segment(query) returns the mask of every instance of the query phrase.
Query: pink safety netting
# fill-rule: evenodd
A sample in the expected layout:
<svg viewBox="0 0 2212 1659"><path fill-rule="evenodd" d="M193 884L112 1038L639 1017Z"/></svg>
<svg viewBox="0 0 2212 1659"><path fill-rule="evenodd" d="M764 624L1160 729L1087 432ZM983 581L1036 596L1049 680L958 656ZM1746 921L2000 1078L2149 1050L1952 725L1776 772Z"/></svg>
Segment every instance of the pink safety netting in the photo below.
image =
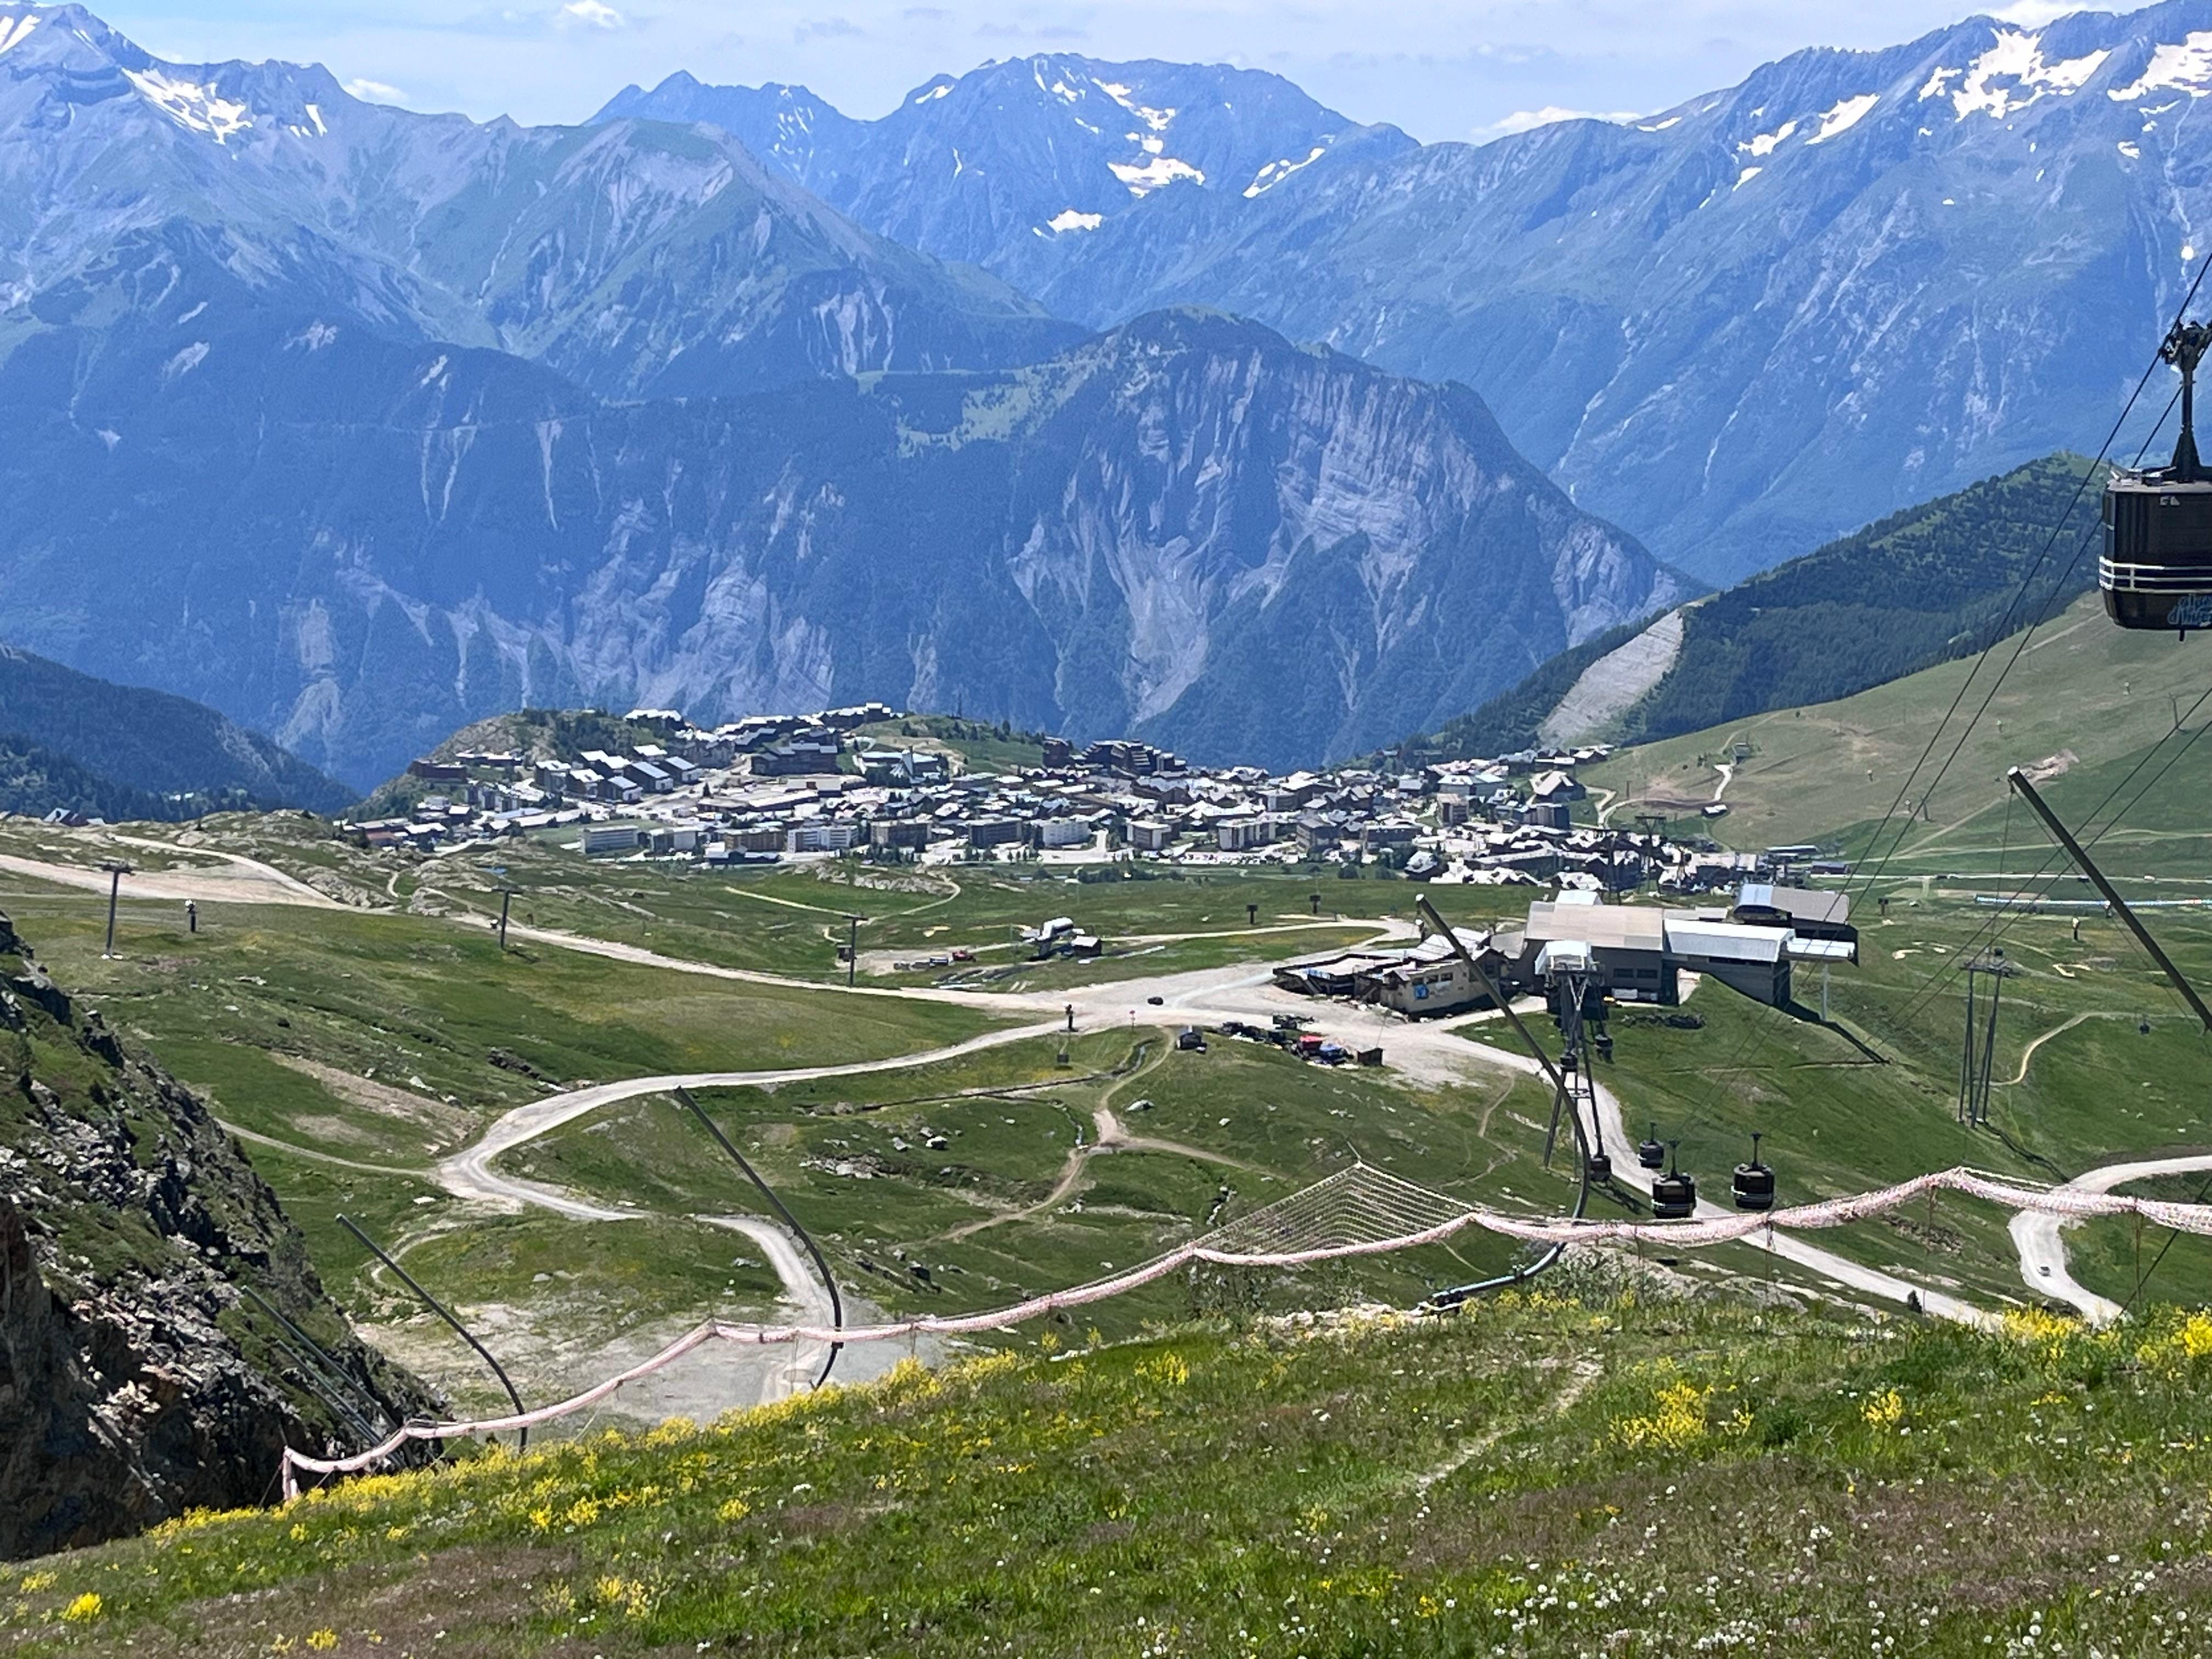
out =
<svg viewBox="0 0 2212 1659"><path fill-rule="evenodd" d="M386 1460L407 1443L530 1429L589 1408L712 1342L765 1346L805 1342L854 1344L983 1333L1126 1294L1195 1262L1246 1267L1290 1267L1400 1251L1442 1242L1469 1226L1539 1244L1659 1242L1671 1247L1717 1245L1771 1230L1819 1230L1851 1224L1938 1192L1957 1193L2012 1210L2040 1212L2070 1219L2131 1214L2177 1231L2212 1237L2212 1205L2154 1200L2084 1189L2035 1188L1962 1167L1931 1173L1880 1190L1758 1213L1716 1212L1679 1222L1639 1222L1522 1217L1471 1206L1360 1163L1131 1270L999 1309L958 1316L925 1316L875 1325L839 1328L814 1325L767 1326L708 1320L641 1363L567 1399L520 1414L450 1422L404 1424L376 1445L347 1456L321 1459L287 1447L282 1477L287 1497L297 1496L299 1474L353 1473Z"/></svg>

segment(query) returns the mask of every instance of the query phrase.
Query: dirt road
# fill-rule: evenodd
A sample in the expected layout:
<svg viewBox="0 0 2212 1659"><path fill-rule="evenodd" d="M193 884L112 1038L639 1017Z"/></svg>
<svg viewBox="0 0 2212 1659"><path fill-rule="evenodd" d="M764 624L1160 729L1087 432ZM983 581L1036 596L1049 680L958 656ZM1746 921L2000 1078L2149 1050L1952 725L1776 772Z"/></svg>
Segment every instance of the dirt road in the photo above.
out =
<svg viewBox="0 0 2212 1659"><path fill-rule="evenodd" d="M2060 1217L2039 1212L2022 1212L2013 1217L2008 1231L2019 1254L2023 1280L2033 1292L2071 1304L2093 1323L2106 1323L2121 1316L2122 1306L2080 1285L2069 1273L2062 1231L2067 1224ZM2087 1172L2057 1189L2059 1193L2103 1194L2125 1184L2160 1176L2212 1172L2212 1155L2195 1154L2112 1164Z"/></svg>

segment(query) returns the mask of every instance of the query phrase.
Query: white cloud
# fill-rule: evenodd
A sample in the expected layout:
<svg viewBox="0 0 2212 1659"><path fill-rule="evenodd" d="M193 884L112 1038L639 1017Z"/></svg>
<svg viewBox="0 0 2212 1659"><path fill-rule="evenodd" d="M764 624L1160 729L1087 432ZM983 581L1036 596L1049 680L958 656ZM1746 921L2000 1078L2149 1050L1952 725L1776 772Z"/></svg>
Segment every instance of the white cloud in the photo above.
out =
<svg viewBox="0 0 2212 1659"><path fill-rule="evenodd" d="M556 13L556 23L563 28L580 26L611 30L622 27L625 21L622 13L601 0L570 0Z"/></svg>
<svg viewBox="0 0 2212 1659"><path fill-rule="evenodd" d="M353 97L362 101L376 103L398 103L405 101L406 95L401 89L383 82L363 77L356 77L345 82L343 89Z"/></svg>
<svg viewBox="0 0 2212 1659"><path fill-rule="evenodd" d="M1510 136L1565 121L1587 119L1620 124L1640 119L1641 112L1592 112L1547 105L1540 109L1517 111L1485 126L1475 129L1473 136L1479 138Z"/></svg>

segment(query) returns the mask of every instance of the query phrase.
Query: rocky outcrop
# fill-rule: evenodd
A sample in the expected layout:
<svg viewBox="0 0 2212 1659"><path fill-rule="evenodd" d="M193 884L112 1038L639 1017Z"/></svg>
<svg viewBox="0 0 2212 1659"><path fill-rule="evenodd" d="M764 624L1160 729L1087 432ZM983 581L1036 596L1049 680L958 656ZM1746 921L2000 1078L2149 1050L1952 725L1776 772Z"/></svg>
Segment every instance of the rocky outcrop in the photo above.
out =
<svg viewBox="0 0 2212 1659"><path fill-rule="evenodd" d="M283 1444L321 1449L437 1404L421 1385L359 1342L322 1290L300 1237L267 1188L198 1099L54 986L3 915L0 916L0 1559L36 1554L125 1534L196 1507L236 1507L267 1499Z"/></svg>

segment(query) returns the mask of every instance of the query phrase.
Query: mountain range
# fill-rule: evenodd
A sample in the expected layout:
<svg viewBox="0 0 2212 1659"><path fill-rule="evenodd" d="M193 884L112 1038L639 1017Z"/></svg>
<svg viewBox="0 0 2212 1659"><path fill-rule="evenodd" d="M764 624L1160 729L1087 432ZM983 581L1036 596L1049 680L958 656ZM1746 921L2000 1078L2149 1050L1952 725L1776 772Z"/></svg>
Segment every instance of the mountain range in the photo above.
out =
<svg viewBox="0 0 2212 1659"><path fill-rule="evenodd" d="M1665 559L1720 585L1894 511L2061 447L2094 451L2212 242L2212 0L2172 0L2126 15L2083 12L2035 30L1978 17L1882 52L1806 51L1759 69L1741 84L1628 123L1570 119L1485 144L1417 144L1393 128L1358 128L1270 77L1242 71L1039 56L928 82L882 121L849 122L802 88L708 88L685 77L617 97L607 112L719 123L861 223L994 270L1060 314L1099 326L1166 303L1217 306L1417 378L1463 380L1488 399L1513 441L1590 509L1622 523ZM1226 143L1219 129L1233 118L1254 142Z"/></svg>
<svg viewBox="0 0 2212 1659"><path fill-rule="evenodd" d="M1042 728L1137 732L1206 756L1285 763L1353 752L1468 707L1561 647L1681 598L1687 586L1624 535L1583 513L1512 450L1471 392L1410 382L1212 313L1158 313L1019 370L830 379L742 398L614 404L505 353L394 342L366 329L261 316L240 301L228 330L155 315L141 328L53 329L0 363L0 491L23 504L0 575L0 607L25 636L66 639L78 660L258 711L286 744L346 778L386 776L466 720L520 705L642 701L711 717L866 700L988 712ZM186 337L213 337L186 372L173 369Z"/></svg>
<svg viewBox="0 0 2212 1659"><path fill-rule="evenodd" d="M2086 14L2031 31L1980 19L1881 53L1800 53L1732 88L1631 125L1572 120L1483 146L1431 145L1343 118L1275 76L1218 67L1035 57L927 82L881 120L853 121L801 88L712 88L688 76L623 93L586 125L532 128L362 104L314 66L164 64L78 6L0 5L0 599L13 641L84 672L195 696L363 787L463 722L530 701L680 703L699 719L876 696L1089 736L1131 730L1205 758L1316 763L1437 726L1516 683L1546 657L2035 453L2096 444L2197 257L2211 151L2193 141L2212 76L2212 0L2173 0L2124 19Z"/></svg>
<svg viewBox="0 0 2212 1659"><path fill-rule="evenodd" d="M262 301L392 335L514 351L610 397L726 392L866 370L994 365L1029 360L1082 335L981 271L956 268L856 228L716 131L647 122L545 129L415 113L351 99L319 65L167 64L154 58L81 7L0 7L0 349L87 306L127 313L177 292L210 266ZM172 316L218 295L196 291Z"/></svg>

